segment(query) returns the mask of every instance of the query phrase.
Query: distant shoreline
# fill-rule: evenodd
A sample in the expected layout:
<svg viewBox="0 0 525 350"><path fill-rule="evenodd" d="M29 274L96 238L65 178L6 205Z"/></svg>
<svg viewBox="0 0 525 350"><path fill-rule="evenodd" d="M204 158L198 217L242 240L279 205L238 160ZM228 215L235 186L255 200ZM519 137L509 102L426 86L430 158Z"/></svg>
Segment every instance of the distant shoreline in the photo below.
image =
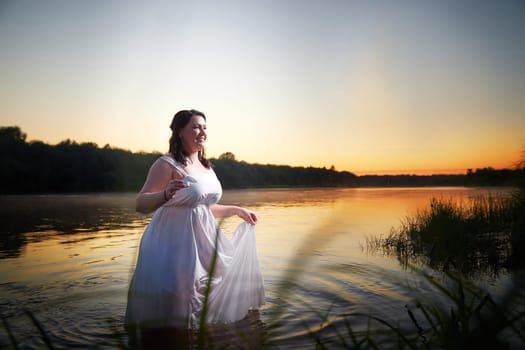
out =
<svg viewBox="0 0 525 350"><path fill-rule="evenodd" d="M463 186L459 185L455 186L438 185L434 186L428 185L416 185L412 186L368 186L348 187L336 186L312 187L256 187L234 188L224 188L223 191L289 191L305 190L304 191L340 189L415 189L419 188L424 189L430 189L434 188L439 189L451 188L464 189L491 189L491 188L500 190L509 189L507 190L519 189L519 186ZM0 198L31 196L39 197L54 196L69 196L73 197L77 196L82 197L80 196L121 195L136 195L139 189L135 190L96 192L63 192L19 193L14 193L0 194Z"/></svg>
<svg viewBox="0 0 525 350"><path fill-rule="evenodd" d="M159 153L136 153L107 146L101 148L93 143L77 143L69 139L56 145L50 145L36 141L26 142L26 135L17 127L0 127L0 194L81 193L135 192L142 187L150 166L160 157ZM294 167L286 165L252 164L236 160L232 152L227 152L215 159L211 159L215 171L224 189L263 188L318 188L341 187L349 188L366 187L405 187L494 186L511 187L517 185L523 169L502 169L486 168L473 170L469 169L466 174L404 175L357 175L348 171L338 171L333 167Z"/></svg>

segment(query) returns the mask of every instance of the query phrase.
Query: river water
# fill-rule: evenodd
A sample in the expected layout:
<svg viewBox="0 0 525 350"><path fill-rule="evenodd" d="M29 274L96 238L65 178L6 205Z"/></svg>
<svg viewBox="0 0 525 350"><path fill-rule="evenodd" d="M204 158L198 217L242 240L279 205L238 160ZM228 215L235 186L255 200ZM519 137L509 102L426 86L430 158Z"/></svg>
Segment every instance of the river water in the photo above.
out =
<svg viewBox="0 0 525 350"><path fill-rule="evenodd" d="M367 238L388 234L392 227L398 227L403 217L429 207L431 197L467 201L479 195L501 196L510 193L510 189L475 188L358 188L354 189L281 189L225 191L221 203L243 205L257 212L260 220L256 227L258 252L266 289L266 305L239 325L223 328L215 333L215 348L237 348L265 342L278 348L314 348L317 341L336 347L344 336L340 333L349 326L357 332L366 331L370 323L366 317L345 317L350 313L364 313L376 316L400 326L413 326L405 308L417 298L440 298L419 272L403 268L395 257L366 251ZM134 194L107 194L0 196L0 315L4 321L0 331L0 349L16 342L19 348L45 348L42 332L37 329L37 322L56 348L126 348L129 338L123 328L127 288L136 261L139 242L151 215L136 214L134 210ZM503 275L479 277L484 287L496 296L501 288L509 283L509 276ZM241 221L234 217L220 222L228 236ZM248 340L238 330L244 328L249 334ZM38 322L30 320L31 314Z"/></svg>

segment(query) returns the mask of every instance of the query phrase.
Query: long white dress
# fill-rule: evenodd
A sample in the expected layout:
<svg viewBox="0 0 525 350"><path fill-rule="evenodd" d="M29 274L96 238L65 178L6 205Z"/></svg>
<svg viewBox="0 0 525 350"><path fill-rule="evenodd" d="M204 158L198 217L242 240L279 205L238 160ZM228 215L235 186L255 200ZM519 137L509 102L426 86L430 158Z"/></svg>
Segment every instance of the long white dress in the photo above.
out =
<svg viewBox="0 0 525 350"><path fill-rule="evenodd" d="M189 186L176 192L173 198L156 210L142 237L137 264L130 285L125 321L129 325L138 325L142 327L183 327L194 328L199 324L203 308L210 268L215 253L216 259L205 317L207 323L229 323L243 319L250 309L258 309L264 302L264 287L256 250L255 226L244 222L237 227L231 241L223 234L208 205L218 203L222 193L221 185L213 170L189 174L171 156L162 156L161 159L169 163L184 175L184 182Z"/></svg>

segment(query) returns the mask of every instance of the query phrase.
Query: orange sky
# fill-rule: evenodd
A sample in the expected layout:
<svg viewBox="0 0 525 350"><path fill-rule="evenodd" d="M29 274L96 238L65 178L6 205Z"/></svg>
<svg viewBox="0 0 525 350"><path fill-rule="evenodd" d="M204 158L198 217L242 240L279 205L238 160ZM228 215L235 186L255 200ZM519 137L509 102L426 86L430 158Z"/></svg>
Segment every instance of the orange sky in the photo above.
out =
<svg viewBox="0 0 525 350"><path fill-rule="evenodd" d="M57 1L45 4L37 1L7 2L0 10L0 43L3 53L0 66L0 126L18 125L29 137L54 144L67 138L138 151L166 151L171 118L178 109L195 108L207 113L209 136L207 149L210 156L232 151L239 159L255 163L325 166L357 173L463 173L468 168L513 166L525 146L525 3L516 1L439 2L403 1L268 1L255 4L238 1L182 3L176 1L126 2L83 2Z"/></svg>

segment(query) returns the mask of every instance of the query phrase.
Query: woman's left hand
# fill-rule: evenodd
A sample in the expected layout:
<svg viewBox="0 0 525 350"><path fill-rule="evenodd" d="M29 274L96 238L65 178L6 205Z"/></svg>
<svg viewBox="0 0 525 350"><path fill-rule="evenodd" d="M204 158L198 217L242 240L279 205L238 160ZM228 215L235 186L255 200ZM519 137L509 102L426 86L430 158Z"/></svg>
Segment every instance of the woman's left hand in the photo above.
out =
<svg viewBox="0 0 525 350"><path fill-rule="evenodd" d="M244 208L239 208L238 216L248 223L253 225L256 224L258 219L256 214L255 213Z"/></svg>

